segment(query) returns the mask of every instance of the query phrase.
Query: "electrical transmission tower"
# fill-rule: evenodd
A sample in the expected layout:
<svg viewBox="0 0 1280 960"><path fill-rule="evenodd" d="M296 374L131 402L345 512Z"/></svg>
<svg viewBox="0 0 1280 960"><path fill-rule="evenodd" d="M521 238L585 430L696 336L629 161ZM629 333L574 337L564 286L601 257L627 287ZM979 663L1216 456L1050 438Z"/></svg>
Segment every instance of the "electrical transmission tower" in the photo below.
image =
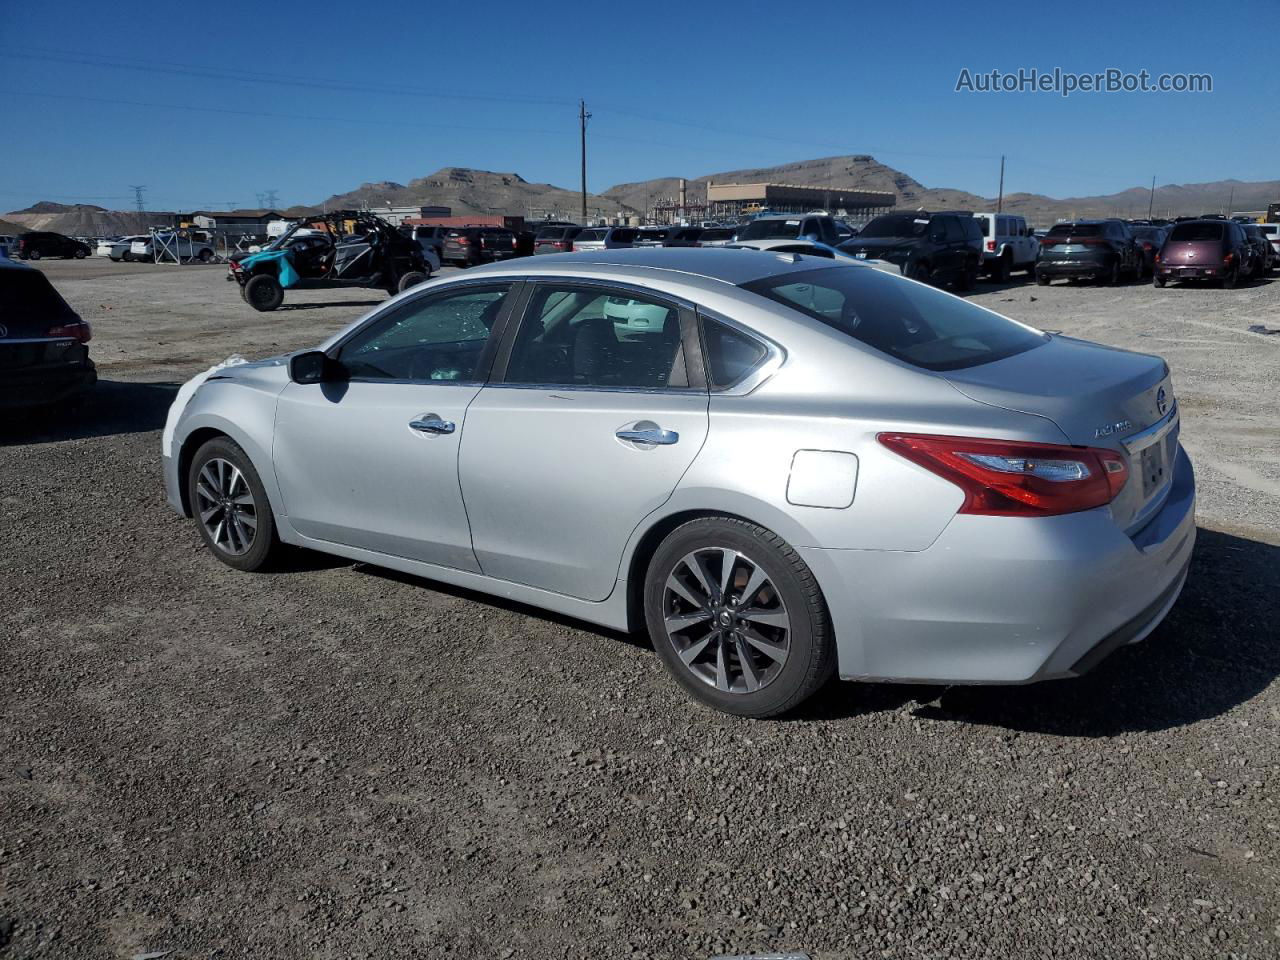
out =
<svg viewBox="0 0 1280 960"><path fill-rule="evenodd" d="M144 211L144 203L143 192L147 189L145 185L130 185L130 187L135 193L136 210L140 213Z"/></svg>
<svg viewBox="0 0 1280 960"><path fill-rule="evenodd" d="M263 198L263 202L262 206L267 209L275 209L278 203L277 190L273 189L264 191Z"/></svg>

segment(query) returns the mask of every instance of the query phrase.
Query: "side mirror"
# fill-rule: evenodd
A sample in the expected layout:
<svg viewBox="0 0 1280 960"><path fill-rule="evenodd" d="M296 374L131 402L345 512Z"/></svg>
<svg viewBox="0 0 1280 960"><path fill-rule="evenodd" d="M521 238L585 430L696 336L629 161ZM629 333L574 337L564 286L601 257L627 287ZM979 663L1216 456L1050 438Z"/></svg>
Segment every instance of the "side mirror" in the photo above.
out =
<svg viewBox="0 0 1280 960"><path fill-rule="evenodd" d="M291 381L301 384L313 384L342 379L344 371L341 364L321 351L309 351L293 355L289 361L289 373Z"/></svg>

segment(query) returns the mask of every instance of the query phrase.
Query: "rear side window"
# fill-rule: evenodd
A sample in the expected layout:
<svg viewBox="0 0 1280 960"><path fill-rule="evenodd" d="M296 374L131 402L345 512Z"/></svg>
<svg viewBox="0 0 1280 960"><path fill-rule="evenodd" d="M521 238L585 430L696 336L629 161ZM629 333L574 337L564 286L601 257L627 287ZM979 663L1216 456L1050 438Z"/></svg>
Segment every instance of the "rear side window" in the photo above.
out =
<svg viewBox="0 0 1280 960"><path fill-rule="evenodd" d="M1044 334L941 291L865 267L849 266L778 275L744 284L744 288L807 315L860 342L912 366L935 371L961 369L1012 356L1048 342Z"/></svg>
<svg viewBox="0 0 1280 960"><path fill-rule="evenodd" d="M50 326L59 325L57 321L76 322L78 317L48 280L45 274L34 269L16 268L0 268L0 318L16 330L19 325L25 326L31 323Z"/></svg>
<svg viewBox="0 0 1280 960"><path fill-rule="evenodd" d="M766 358L768 350L763 343L720 322L703 317L702 321L708 378L712 389L725 389L737 383Z"/></svg>
<svg viewBox="0 0 1280 960"><path fill-rule="evenodd" d="M974 218L979 230L982 235L987 237L991 236L991 219L984 217L977 218Z"/></svg>

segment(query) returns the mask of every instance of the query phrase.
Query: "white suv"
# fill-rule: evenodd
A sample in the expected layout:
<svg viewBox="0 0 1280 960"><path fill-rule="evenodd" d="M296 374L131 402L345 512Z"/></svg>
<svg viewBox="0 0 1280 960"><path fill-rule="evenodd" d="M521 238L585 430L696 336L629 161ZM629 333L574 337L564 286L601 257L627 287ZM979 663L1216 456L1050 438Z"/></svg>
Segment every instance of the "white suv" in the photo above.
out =
<svg viewBox="0 0 1280 960"><path fill-rule="evenodd" d="M978 223L983 235L983 269L992 278L1002 282L1007 281L1014 270L1024 270L1033 277L1040 244L1024 217L1000 213L974 213L973 217Z"/></svg>

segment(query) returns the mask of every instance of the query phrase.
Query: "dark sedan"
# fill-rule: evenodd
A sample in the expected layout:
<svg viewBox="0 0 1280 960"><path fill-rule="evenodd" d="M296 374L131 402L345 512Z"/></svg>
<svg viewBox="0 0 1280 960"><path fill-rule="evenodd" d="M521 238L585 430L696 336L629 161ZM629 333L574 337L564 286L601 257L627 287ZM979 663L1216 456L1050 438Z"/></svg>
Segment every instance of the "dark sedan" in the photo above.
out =
<svg viewBox="0 0 1280 960"><path fill-rule="evenodd" d="M71 400L88 390L96 381L96 369L88 354L87 344L91 336L90 326L65 302L41 271L0 258L0 409L51 405Z"/></svg>
<svg viewBox="0 0 1280 960"><path fill-rule="evenodd" d="M1141 254L1141 272L1148 276L1153 275L1155 258L1167 238L1168 231L1162 227L1150 225L1137 225L1130 228Z"/></svg>

